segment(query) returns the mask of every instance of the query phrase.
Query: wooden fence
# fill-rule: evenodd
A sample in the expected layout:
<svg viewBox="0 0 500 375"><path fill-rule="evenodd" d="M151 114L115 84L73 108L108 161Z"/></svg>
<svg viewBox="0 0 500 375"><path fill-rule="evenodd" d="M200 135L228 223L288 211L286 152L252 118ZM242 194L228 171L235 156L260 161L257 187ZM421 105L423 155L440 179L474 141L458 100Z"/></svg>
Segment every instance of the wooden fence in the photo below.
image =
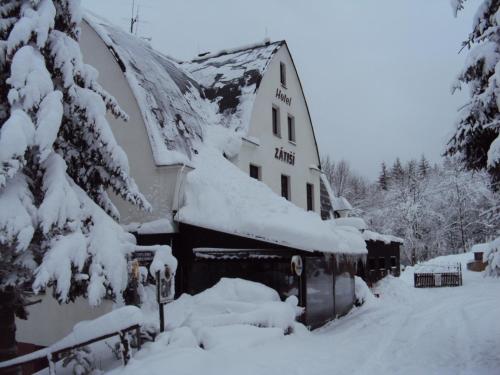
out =
<svg viewBox="0 0 500 375"><path fill-rule="evenodd" d="M449 286L462 286L462 274L461 263L456 265L448 265L444 267L438 268L429 272L414 272L414 286L417 288L448 287Z"/></svg>

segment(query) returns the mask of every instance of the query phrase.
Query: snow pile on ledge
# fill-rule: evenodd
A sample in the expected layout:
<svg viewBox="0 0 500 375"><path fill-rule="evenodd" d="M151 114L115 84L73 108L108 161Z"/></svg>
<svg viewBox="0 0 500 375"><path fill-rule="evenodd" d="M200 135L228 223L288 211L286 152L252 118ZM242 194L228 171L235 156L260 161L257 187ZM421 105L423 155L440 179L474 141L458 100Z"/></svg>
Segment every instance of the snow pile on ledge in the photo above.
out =
<svg viewBox="0 0 500 375"><path fill-rule="evenodd" d="M362 231L362 230L366 230L368 227L364 220L362 218L356 217L347 217L343 218L340 218L332 219L335 223L336 225L341 226L350 226Z"/></svg>
<svg viewBox="0 0 500 375"><path fill-rule="evenodd" d="M149 222L139 223L136 222L124 225L122 225L123 229L129 232L135 232L138 234L147 234L170 233L175 233L176 229L171 219L165 218L154 220Z"/></svg>
<svg viewBox="0 0 500 375"><path fill-rule="evenodd" d="M398 237L397 237L390 235L386 235L371 231L367 230L365 230L362 234L363 238L366 240L377 241L381 241L387 244L391 243L392 242L404 244L404 240Z"/></svg>
<svg viewBox="0 0 500 375"><path fill-rule="evenodd" d="M315 213L305 211L283 198L276 195L271 189L261 182L251 178L224 158L219 150L209 147L204 147L194 160L196 169L187 174L184 194L185 204L178 212L175 219L180 222L218 231L255 239L307 251L319 251L331 253L358 254L366 254L366 245L360 233L353 228L336 226L324 221Z"/></svg>

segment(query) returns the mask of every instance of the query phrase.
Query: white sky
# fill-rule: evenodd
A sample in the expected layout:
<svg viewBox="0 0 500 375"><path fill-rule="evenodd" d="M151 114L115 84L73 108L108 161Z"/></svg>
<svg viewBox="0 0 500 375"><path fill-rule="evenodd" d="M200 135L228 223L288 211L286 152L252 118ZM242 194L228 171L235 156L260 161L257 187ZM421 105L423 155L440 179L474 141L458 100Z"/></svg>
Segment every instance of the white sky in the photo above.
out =
<svg viewBox="0 0 500 375"><path fill-rule="evenodd" d="M274 40L286 39L299 72L311 113L321 154L329 154L335 161L343 158L349 161L354 169L371 180L377 177L382 159L391 164L398 155L403 160L418 158L423 152L431 161L438 161L453 128L457 108L466 100L465 94L451 96L450 87L465 59L465 54L458 55L460 44L471 30L472 18L480 0L470 0L465 11L454 19L449 0L254 0L250 1L220 0L136 0L140 10L139 36L152 38L153 47L178 59L190 59L200 52L230 48L263 40L267 36ZM118 25L128 29L132 0L83 0L84 6Z"/></svg>

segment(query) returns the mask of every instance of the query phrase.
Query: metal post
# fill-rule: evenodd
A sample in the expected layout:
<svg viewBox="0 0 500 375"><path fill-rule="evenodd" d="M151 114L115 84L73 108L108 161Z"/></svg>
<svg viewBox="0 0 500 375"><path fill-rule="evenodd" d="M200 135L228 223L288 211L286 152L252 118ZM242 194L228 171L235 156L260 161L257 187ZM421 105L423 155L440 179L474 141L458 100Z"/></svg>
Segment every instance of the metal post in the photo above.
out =
<svg viewBox="0 0 500 375"><path fill-rule="evenodd" d="M165 328L164 315L164 304L162 303L159 304L159 308L160 326L160 332L164 332Z"/></svg>

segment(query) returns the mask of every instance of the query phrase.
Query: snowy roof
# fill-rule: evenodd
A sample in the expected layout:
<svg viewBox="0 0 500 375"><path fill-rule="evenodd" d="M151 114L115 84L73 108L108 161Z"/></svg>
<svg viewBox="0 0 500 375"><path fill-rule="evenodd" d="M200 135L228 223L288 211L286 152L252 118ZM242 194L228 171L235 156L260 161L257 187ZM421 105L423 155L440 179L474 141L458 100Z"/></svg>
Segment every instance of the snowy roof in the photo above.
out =
<svg viewBox="0 0 500 375"><path fill-rule="evenodd" d="M87 13L84 18L97 33L108 47L122 69L138 103L146 126L153 151L154 158L157 165L162 165L180 163L188 161L196 149L196 144L203 138L203 127L211 118L210 103L204 99L200 85L172 59L152 49L148 43L110 24L94 15Z"/></svg>
<svg viewBox="0 0 500 375"><path fill-rule="evenodd" d="M491 244L489 243L480 243L472 246L470 252L487 252L490 250L491 246Z"/></svg>
<svg viewBox="0 0 500 375"><path fill-rule="evenodd" d="M371 231L367 230L365 230L362 234L363 238L368 241L368 240L375 241L381 241L387 244L391 243L391 242L403 244L404 240L398 237L397 237L390 235L386 235Z"/></svg>
<svg viewBox="0 0 500 375"><path fill-rule="evenodd" d="M334 199L332 201L332 206L334 211L352 210L353 208L346 198L345 198L341 196L339 197L334 197Z"/></svg>
<svg viewBox="0 0 500 375"><path fill-rule="evenodd" d="M224 158L219 150L206 146L194 158L195 169L188 173L184 187L184 205L177 213L175 219L180 222L235 235L259 240L301 250L361 255L366 253L366 244L358 230L350 227L343 227L324 221L315 213L305 211L287 200L277 195L265 184L250 177Z"/></svg>
<svg viewBox="0 0 500 375"><path fill-rule="evenodd" d="M365 222L362 218L356 217L349 217L345 218L340 218L332 219L337 225L342 226L350 226L354 227L359 230L364 230L368 228L367 224Z"/></svg>
<svg viewBox="0 0 500 375"><path fill-rule="evenodd" d="M205 96L218 105L218 112L221 116L221 124L232 129L247 131L250 120L251 112L255 95L264 74L273 56L285 42L281 41L271 43L265 40L263 43L246 46L231 50L224 50L216 53L201 56L189 62L182 63L182 67L188 71L202 85Z"/></svg>
<svg viewBox="0 0 500 375"><path fill-rule="evenodd" d="M266 69L274 54L283 45L284 41L272 43L267 42L199 57L191 61L180 63L172 58L155 51L147 42L126 32L91 13L87 12L84 19L93 28L108 47L122 69L140 108L152 147L154 159L157 165L166 165L189 162L203 140L206 127L212 125L221 125L237 132L243 137L247 134L256 92Z"/></svg>

